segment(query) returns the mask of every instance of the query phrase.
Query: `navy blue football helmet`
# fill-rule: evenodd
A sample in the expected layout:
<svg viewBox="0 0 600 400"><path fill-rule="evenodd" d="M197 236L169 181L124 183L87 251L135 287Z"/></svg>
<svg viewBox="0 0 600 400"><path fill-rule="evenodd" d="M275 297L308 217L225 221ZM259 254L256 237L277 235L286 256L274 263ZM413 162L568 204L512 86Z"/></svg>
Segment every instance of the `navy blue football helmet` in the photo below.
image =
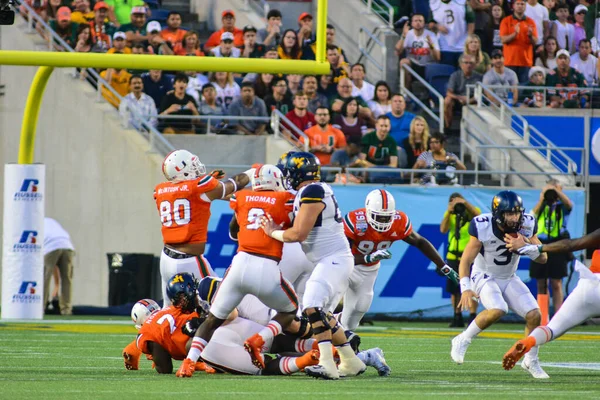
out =
<svg viewBox="0 0 600 400"><path fill-rule="evenodd" d="M174 306L179 308L186 312L193 312L196 307L196 301L198 285L197 279L191 273L180 273L173 276L169 281L167 285L167 295L173 305Z"/></svg>
<svg viewBox="0 0 600 400"><path fill-rule="evenodd" d="M287 165L290 158L291 158L292 154L296 153L296 151L290 151L283 154L278 161L276 165L282 172L284 177L288 177L289 172L287 169Z"/></svg>
<svg viewBox="0 0 600 400"><path fill-rule="evenodd" d="M523 215L525 211L521 197L512 191L502 191L495 195L492 202L492 212L493 218L500 227L507 233L517 233L521 227ZM504 214L507 212L518 212L520 215L516 224L509 224L505 219Z"/></svg>
<svg viewBox="0 0 600 400"><path fill-rule="evenodd" d="M320 169L321 165L319 159L314 154L307 152L291 152L284 155L287 160L279 160L286 162L280 168L282 171L285 178L292 189L296 190L301 183L307 181L321 181Z"/></svg>

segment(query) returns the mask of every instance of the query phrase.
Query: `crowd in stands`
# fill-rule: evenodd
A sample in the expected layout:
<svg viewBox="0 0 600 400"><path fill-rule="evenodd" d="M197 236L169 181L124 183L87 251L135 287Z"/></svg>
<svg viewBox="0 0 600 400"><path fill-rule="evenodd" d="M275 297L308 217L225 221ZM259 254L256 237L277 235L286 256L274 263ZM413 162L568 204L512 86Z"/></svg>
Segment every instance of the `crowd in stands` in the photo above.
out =
<svg viewBox="0 0 600 400"><path fill-rule="evenodd" d="M351 62L336 41L336 29L327 24L326 56L331 66L330 74L320 76L214 73L106 69L99 74L123 100L104 87L103 96L118 109L127 124L141 130L143 118L165 134L205 133L259 135L272 133L268 118L275 109L284 115L284 134L301 142L308 136L311 149L325 165L352 167L465 168L456 155L445 152L445 136L430 131L427 121L406 110L406 99L384 81L366 82L366 65ZM479 82L496 87L486 94L491 103L502 101L521 107L590 107L590 93L567 88L596 86L598 79L598 46L595 35L597 5L581 2L557 3L553 0L465 0L430 0L428 15L417 13L411 1L404 0L394 5L405 24L398 27L400 38L395 47L401 65L408 65L420 76L427 79L429 70L444 68L446 76L443 88L446 129L450 127L456 111L476 100L467 96L466 86ZM235 12L227 9L221 13L221 27L202 44L198 32L182 29L182 14L172 11L163 21L152 20L152 10L141 0L106 0L90 4L90 0L25 0L74 51L99 53L313 60L316 52L314 19L309 13L299 14L295 27L283 28L281 11L270 9L263 29L237 26ZM333 178L363 181L367 175L357 175ZM405 71L405 86L410 89L415 80ZM425 174L418 179L426 183L433 175ZM263 118L236 121L235 116ZM189 118L197 115L210 116L210 120ZM27 18L27 11L23 6L20 11ZM64 50L59 43L54 43L57 50ZM546 93L539 86L553 88ZM49 35L38 25L40 34Z"/></svg>

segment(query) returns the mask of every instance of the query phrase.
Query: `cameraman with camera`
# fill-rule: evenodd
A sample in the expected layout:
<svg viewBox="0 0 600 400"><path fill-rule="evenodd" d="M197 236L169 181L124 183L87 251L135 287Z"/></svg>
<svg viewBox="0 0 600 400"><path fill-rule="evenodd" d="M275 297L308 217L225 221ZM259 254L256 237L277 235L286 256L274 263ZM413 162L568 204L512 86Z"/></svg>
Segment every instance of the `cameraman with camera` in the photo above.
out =
<svg viewBox="0 0 600 400"><path fill-rule="evenodd" d="M448 250L446 258L446 263L457 272L463 252L470 239L468 231L471 219L481 214L481 210L470 203L459 193L455 192L450 195L447 209L440 225L440 230L443 234L448 233ZM456 284L448 280L446 287L446 291L451 294L451 301L454 311L454 317L450 327L465 327L461 310L457 309L461 296L460 287ZM470 310L469 324L475 318L478 304L474 304Z"/></svg>
<svg viewBox="0 0 600 400"><path fill-rule="evenodd" d="M543 244L547 244L570 237L569 233L566 228L568 216L572 209L572 201L563 193L561 184L556 179L550 179L541 192L539 201L532 210L538 221L537 230L538 237ZM537 280L537 299L542 315L542 325L548 324L549 316L548 280L549 278L552 292L554 310L555 314L561 306L564 298L562 286L562 279L567 276L567 263L572 260L572 254L553 253L548 255L548 260L546 264L539 264L532 261L530 265L530 277Z"/></svg>

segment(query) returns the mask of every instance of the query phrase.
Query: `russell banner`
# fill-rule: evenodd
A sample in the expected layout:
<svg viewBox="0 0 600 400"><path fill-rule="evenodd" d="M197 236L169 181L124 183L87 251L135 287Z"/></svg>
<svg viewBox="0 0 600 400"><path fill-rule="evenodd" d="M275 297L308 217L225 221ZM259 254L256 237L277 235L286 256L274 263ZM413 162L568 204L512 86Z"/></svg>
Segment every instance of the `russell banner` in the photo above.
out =
<svg viewBox="0 0 600 400"><path fill-rule="evenodd" d="M24 165L18 164L6 164L4 171L4 197L2 279L2 304L1 315L2 319L42 319L44 310L43 300L44 272L43 248L44 226L44 188L45 166L41 164Z"/></svg>
<svg viewBox="0 0 600 400"><path fill-rule="evenodd" d="M375 294L370 313L404 313L450 305L449 296L445 291L445 278L438 275L435 271L435 266L417 249L402 242L395 242L390 249L393 255L392 259L383 261L374 289ZM490 212L492 198L500 189L487 188L390 186L385 188L395 197L396 208L406 213L411 220L414 230L429 240L445 259L448 234L440 233L440 223L447 208L449 195L454 192L460 192L467 200L481 209L483 213ZM212 214L209 225L209 243L205 255L217 273L222 277L236 250L236 244L229 238L228 227L233 213L226 202L215 201L211 208ZM366 195L379 186L362 185L358 186L333 186L338 203L343 214L355 209L363 207ZM584 234L585 206L585 193L580 189L565 192L575 205L568 219L568 228L572 237L578 237ZM532 209L539 199L540 190L517 190L524 202L526 212ZM518 274L535 293L535 283L529 279L529 259L521 257Z"/></svg>

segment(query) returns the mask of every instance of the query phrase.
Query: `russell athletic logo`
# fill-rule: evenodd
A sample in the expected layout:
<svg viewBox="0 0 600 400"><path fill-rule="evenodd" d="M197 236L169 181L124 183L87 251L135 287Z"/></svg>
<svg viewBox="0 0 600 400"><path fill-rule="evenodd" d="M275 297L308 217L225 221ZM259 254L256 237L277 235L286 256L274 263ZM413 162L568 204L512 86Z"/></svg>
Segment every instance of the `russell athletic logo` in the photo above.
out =
<svg viewBox="0 0 600 400"><path fill-rule="evenodd" d="M36 290L37 282L35 281L23 281L19 289L18 293L13 295L12 300L13 303L30 303L41 302L41 296L38 294L36 294Z"/></svg>
<svg viewBox="0 0 600 400"><path fill-rule="evenodd" d="M27 230L22 232L19 242L13 246L13 252L36 252L41 251L41 246L38 242L38 232L31 230Z"/></svg>
<svg viewBox="0 0 600 400"><path fill-rule="evenodd" d="M20 190L15 193L14 198L15 201L42 201L43 195L38 192L39 180L37 179L24 179L21 185Z"/></svg>

